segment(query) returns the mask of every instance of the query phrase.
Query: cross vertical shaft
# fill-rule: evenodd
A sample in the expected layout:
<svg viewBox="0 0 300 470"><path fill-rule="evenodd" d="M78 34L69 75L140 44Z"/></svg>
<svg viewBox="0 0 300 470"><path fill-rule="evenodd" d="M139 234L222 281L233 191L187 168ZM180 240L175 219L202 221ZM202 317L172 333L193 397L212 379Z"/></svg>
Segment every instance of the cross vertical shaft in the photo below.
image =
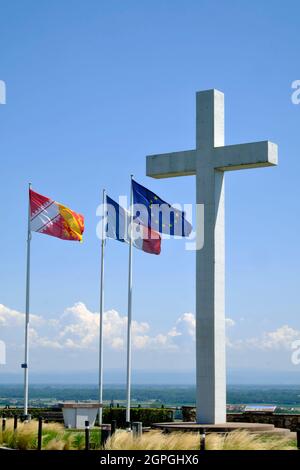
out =
<svg viewBox="0 0 300 470"><path fill-rule="evenodd" d="M219 423L226 422L226 380L225 357L225 323L224 300L225 267L224 240L224 173L215 169L213 163L213 148L224 145L224 94L216 90L197 93L196 141L197 149L201 152L201 156L197 159L196 184L196 195L197 203L204 206L204 247L196 252L196 389L197 423Z"/></svg>

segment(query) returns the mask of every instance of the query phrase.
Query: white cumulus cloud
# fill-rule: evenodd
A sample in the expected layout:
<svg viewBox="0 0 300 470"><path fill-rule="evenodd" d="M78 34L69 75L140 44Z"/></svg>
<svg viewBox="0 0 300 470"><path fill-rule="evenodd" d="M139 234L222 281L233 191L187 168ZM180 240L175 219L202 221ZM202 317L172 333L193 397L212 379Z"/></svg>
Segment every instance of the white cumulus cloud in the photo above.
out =
<svg viewBox="0 0 300 470"><path fill-rule="evenodd" d="M263 333L261 337L257 338L253 338L247 341L248 346L253 346L262 349L279 349L283 348L287 349L291 349L293 341L300 338L300 331L293 328L287 325L284 325L273 331Z"/></svg>
<svg viewBox="0 0 300 470"><path fill-rule="evenodd" d="M45 319L37 315L30 315L30 345L33 347L66 350L97 350L99 343L99 325L100 317L99 312L91 312L83 302L79 302L68 308L59 316L55 318ZM154 334L150 326L147 322L132 321L132 346L134 350L188 351L195 347L195 326L196 322L194 313L186 312L179 316L168 329ZM285 348L290 350L293 341L300 339L300 331L284 324L273 331L265 332L259 336L250 338L233 340L227 335L226 341L227 347L234 349L255 349L268 350ZM103 318L103 333L105 346L116 351L126 350L127 316L121 314L117 311L112 309L105 312ZM0 304L0 326L9 330L14 336L16 331L24 327L24 314ZM230 318L226 318L226 326L231 328L237 324ZM13 342L15 338L10 336Z"/></svg>
<svg viewBox="0 0 300 470"><path fill-rule="evenodd" d="M25 314L13 309L11 309L7 307L2 304L0 304L0 326L16 326L23 325L25 320ZM42 324L44 320L43 319L42 317L37 315L31 314L30 316L30 320L33 324L38 325Z"/></svg>

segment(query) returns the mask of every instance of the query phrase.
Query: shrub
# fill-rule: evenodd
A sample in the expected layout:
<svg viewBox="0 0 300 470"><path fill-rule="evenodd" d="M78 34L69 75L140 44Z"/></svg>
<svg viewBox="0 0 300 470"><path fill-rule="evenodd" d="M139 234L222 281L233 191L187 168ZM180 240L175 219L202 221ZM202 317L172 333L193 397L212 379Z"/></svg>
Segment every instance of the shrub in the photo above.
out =
<svg viewBox="0 0 300 470"><path fill-rule="evenodd" d="M143 422L143 426L149 426L153 423L164 422L169 422L173 421L173 410L165 408L131 408L131 422L138 421ZM103 408L103 423L111 423L113 419L117 421L117 426L122 428L126 427L126 408Z"/></svg>
<svg viewBox="0 0 300 470"><path fill-rule="evenodd" d="M173 410L166 408L143 408L140 407L136 408L131 408L131 421L139 421L143 423L143 426L149 426L153 423L162 422L169 422L173 421ZM126 409L121 407L103 407L103 423L109 423L113 420L117 420L117 427L126 428ZM46 418L44 422L51 421L63 422L61 408L30 408L29 410L32 420L38 419L39 416L43 416ZM11 418L16 415L21 416L21 409L5 409L0 411L3 417Z"/></svg>

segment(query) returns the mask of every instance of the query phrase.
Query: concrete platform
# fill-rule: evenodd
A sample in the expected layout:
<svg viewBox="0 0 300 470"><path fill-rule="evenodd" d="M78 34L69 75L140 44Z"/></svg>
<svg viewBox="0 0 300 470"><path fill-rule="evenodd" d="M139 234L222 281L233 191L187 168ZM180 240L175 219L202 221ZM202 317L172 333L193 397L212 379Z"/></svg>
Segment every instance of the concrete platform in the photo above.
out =
<svg viewBox="0 0 300 470"><path fill-rule="evenodd" d="M273 424L257 423L232 422L216 424L199 424L191 422L171 422L167 423L156 423L151 426L155 429L160 429L165 432L174 432L178 431L185 432L200 432L201 429L205 429L208 434L213 432L220 433L226 433L237 430L245 430L251 433L285 435L290 434L290 429L276 428Z"/></svg>

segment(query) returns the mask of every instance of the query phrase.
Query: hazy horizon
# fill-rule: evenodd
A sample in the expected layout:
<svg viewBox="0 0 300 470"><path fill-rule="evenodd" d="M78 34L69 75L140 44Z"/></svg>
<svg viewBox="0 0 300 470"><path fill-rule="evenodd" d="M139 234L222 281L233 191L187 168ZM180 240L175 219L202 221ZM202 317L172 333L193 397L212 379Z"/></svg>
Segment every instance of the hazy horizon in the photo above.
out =
<svg viewBox="0 0 300 470"><path fill-rule="evenodd" d="M276 371L264 371L252 369L237 369L228 371L227 378L228 385L280 385L284 386L293 385L300 385L300 376L296 372ZM132 374L132 381L133 385L165 385L190 386L195 385L195 372L191 370L170 371L164 370L134 370ZM50 372L35 371L30 374L30 384L35 385L97 385L98 381L98 374L97 370L91 370L87 371L77 370L78 371ZM120 369L110 369L104 372L104 386L111 385L122 385L126 383L124 371ZM19 384L23 384L23 372L0 373L0 385Z"/></svg>

